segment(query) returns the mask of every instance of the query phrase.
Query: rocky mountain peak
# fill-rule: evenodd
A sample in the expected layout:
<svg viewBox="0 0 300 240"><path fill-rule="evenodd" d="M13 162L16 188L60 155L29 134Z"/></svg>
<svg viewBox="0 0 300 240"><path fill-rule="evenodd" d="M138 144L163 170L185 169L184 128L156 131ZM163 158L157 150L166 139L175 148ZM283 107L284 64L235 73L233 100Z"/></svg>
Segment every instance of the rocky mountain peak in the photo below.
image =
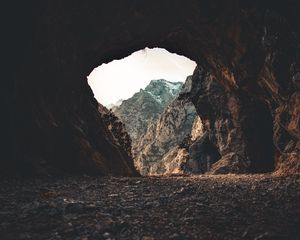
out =
<svg viewBox="0 0 300 240"><path fill-rule="evenodd" d="M171 103L166 106L163 111L156 120L151 121L144 135L137 141L133 144L133 154L135 165L142 175L148 175L180 173L185 173L184 166L189 164L189 150L179 146L186 138L190 138L191 133L196 138L203 134L202 124L200 118L195 119L196 113L195 108L185 95L189 93L191 89L192 80L191 76L188 76L184 84L180 83L169 83L165 81L154 81L148 85L150 88L158 83L165 88L163 92L172 92L173 89L180 89L180 92L175 95L178 96L183 96L174 98Z"/></svg>
<svg viewBox="0 0 300 240"><path fill-rule="evenodd" d="M121 105L124 100L125 99L119 99L117 102L109 104L105 107L107 107L107 109L112 109L114 111L117 107Z"/></svg>
<svg viewBox="0 0 300 240"><path fill-rule="evenodd" d="M129 99L123 101L121 105L114 108L113 110L115 114L125 125L126 130L130 135L134 144L146 131L148 126L152 121L156 120L163 111L167 105L169 105L178 95L182 87L183 83L181 82L172 82L162 79L156 80L151 80L149 84L143 89L136 93Z"/></svg>
<svg viewBox="0 0 300 240"><path fill-rule="evenodd" d="M177 96L181 89L183 85L183 83L181 82L171 82L163 79L159 79L157 80L151 80L149 84L146 86L145 91L151 94L155 99L163 104L169 103L170 98Z"/></svg>

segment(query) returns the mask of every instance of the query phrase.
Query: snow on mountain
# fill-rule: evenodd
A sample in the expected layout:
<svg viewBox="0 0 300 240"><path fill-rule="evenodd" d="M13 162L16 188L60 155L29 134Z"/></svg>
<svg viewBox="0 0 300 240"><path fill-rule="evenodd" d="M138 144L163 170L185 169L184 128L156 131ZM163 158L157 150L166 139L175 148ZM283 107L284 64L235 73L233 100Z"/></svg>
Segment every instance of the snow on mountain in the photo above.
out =
<svg viewBox="0 0 300 240"><path fill-rule="evenodd" d="M146 131L149 124L153 121L157 119L159 115L163 112L164 108L174 100L178 95L182 87L183 83L181 82L170 82L166 80L162 79L152 80L145 88L134 94L130 99L124 100L120 106L112 108L114 112L121 120L125 125L126 129L130 135L133 141L133 143L139 139Z"/></svg>

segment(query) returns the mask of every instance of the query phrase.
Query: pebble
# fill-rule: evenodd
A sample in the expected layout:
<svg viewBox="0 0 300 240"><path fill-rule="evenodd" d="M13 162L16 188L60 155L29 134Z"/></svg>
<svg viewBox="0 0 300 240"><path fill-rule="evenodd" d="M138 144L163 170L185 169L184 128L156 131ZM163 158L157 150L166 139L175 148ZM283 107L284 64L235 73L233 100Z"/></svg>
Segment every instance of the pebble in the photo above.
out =
<svg viewBox="0 0 300 240"><path fill-rule="evenodd" d="M110 237L110 233L109 232L105 232L103 235L104 238L107 239Z"/></svg>
<svg viewBox="0 0 300 240"><path fill-rule="evenodd" d="M233 239L250 238L258 240L272 237L274 239L296 239L300 234L297 221L300 206L297 201L300 196L300 181L292 179L269 177L262 175L236 176L204 176L179 178L175 177L149 178L118 178L76 177L45 179L41 179L38 184L32 180L0 182L0 233L1 239L20 239L83 240L104 239L108 240L125 239L158 240L163 239L196 239L200 236L204 239ZM57 194L40 195L38 190L46 187L48 192L61 193ZM265 229L271 232L259 232L262 222ZM249 220L252 226L249 230ZM20 193L19 188L25 190ZM264 196L261 192L268 192ZM276 219L272 216L281 216ZM251 218L246 219L249 214ZM293 184L288 183L293 180Z"/></svg>
<svg viewBox="0 0 300 240"><path fill-rule="evenodd" d="M142 240L154 240L154 238L149 236L144 236L143 235Z"/></svg>

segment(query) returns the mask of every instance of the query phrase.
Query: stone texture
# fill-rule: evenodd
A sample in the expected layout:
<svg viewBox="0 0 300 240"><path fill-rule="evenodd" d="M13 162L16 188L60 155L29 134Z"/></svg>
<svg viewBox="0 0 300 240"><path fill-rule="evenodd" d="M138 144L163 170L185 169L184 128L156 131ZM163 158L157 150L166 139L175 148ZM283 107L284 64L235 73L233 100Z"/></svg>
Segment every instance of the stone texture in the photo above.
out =
<svg viewBox="0 0 300 240"><path fill-rule="evenodd" d="M129 135L125 129L125 127L124 123L120 121L118 117L110 110L109 110L104 106L102 104L98 103L99 106L98 109L105 124L108 129L111 133L114 138L115 142L123 149L127 152L128 156L132 157L132 152L131 154L132 147L131 145L132 141ZM127 163L133 167L132 163L134 162L130 161Z"/></svg>
<svg viewBox="0 0 300 240"><path fill-rule="evenodd" d="M211 142L207 133L204 134L193 141L191 141L191 143L188 148L189 152L189 162L193 173L205 173L211 170L211 168L212 164L216 163L221 157L221 156L216 146Z"/></svg>
<svg viewBox="0 0 300 240"><path fill-rule="evenodd" d="M296 177L282 176L273 176L268 174L242 175L229 175L209 176L205 175L186 177L179 176L130 178L126 177L99 177L79 176L57 177L37 179L12 179L0 182L0 197L1 212L0 235L3 240L45 239L82 240L115 239L146 240L187 239L191 240L208 239L222 240L227 239L277 239L299 239L300 232L299 225L299 211L300 179Z"/></svg>
<svg viewBox="0 0 300 240"><path fill-rule="evenodd" d="M181 167L187 160L186 156L189 154L185 151L182 151L178 146L190 133L196 114L193 104L182 97L185 94L191 89L192 81L191 76L188 76L185 82L176 94L178 97L171 102L164 110L158 118L150 123L145 133L133 146L133 156L135 164L140 173L144 175L152 174L151 175L165 174L178 173L182 170Z"/></svg>
<svg viewBox="0 0 300 240"><path fill-rule="evenodd" d="M159 117L157 121L152 122L148 128L147 131L137 144L133 145L133 157L137 168L143 175L152 174L170 173L169 170L164 171L164 169L174 169L175 167L166 167L156 172L154 169L160 169L156 165L150 172L150 168L160 162L169 162L160 164L161 165L168 165L168 163L174 164L176 163L172 163L173 159L169 159L165 154L169 156L180 155L184 155L181 153L176 153L171 149L177 146L191 131L192 126L196 113L195 109L192 103L176 99L169 105L167 107ZM170 150L174 153L167 154ZM179 162L179 160L175 160L173 161Z"/></svg>
<svg viewBox="0 0 300 240"><path fill-rule="evenodd" d="M277 153L276 157L277 165L277 173L280 174L287 172L294 173L298 173L300 168L300 139L299 132L300 120L299 122L300 114L300 92L296 92L298 93L294 93L288 101L276 109L275 113L274 128L274 136L273 138L277 148Z"/></svg>
<svg viewBox="0 0 300 240"><path fill-rule="evenodd" d="M246 92L239 90L229 92L220 84L216 80L212 73L208 71L208 64L204 68L199 66L196 69L193 76L193 87L191 97L202 120L205 129L209 135L209 139L218 149L222 157L218 162L212 166L212 172L217 173L226 173L230 172L235 173L269 171L273 169L274 163L272 162L273 156L272 133L272 118L266 105L250 96ZM226 170L219 170L219 167L223 169L226 165Z"/></svg>
<svg viewBox="0 0 300 240"><path fill-rule="evenodd" d="M204 132L202 121L200 117L198 116L196 116L194 120L193 125L191 131L191 140L194 141L203 136Z"/></svg>
<svg viewBox="0 0 300 240"><path fill-rule="evenodd" d="M186 167L189 163L189 153L186 149L175 146L165 153L160 158L153 162L149 164L150 163L144 163L144 166L142 166L143 171L141 172L148 175L165 175L176 174L191 173L190 169L186 169ZM145 166L149 166L149 170L145 171Z"/></svg>

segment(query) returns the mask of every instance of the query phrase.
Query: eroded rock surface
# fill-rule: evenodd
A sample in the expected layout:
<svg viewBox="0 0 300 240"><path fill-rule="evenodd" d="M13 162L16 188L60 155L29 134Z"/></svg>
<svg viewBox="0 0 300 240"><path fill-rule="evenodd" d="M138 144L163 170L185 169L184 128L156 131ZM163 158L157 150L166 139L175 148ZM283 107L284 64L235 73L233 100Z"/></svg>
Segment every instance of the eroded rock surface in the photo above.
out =
<svg viewBox="0 0 300 240"><path fill-rule="evenodd" d="M122 149L124 149L129 157L128 159L127 157L127 163L130 167L131 169L135 169L132 159L132 144L131 146L132 141L129 135L125 129L125 127L124 123L119 120L117 116L110 110L109 110L104 106L102 104L98 103L99 106L98 109L105 124L108 129L111 133L114 139L115 143L119 145Z"/></svg>
<svg viewBox="0 0 300 240"><path fill-rule="evenodd" d="M175 100L166 108L158 119L158 120L150 124L145 135L141 138L137 144L133 146L133 156L137 169L143 174L151 173L155 173L155 170L150 170L152 165L163 161L164 155L168 153L172 148L176 146L191 132L192 125L196 114L195 109L192 103L187 102L180 100ZM165 172L161 168L160 173Z"/></svg>
<svg viewBox="0 0 300 240"><path fill-rule="evenodd" d="M266 171L272 171L274 167L274 149L272 141L272 118L267 105L251 96L246 92L242 90L227 91L224 86L217 81L212 73L205 67L198 66L195 71L193 77L193 88L191 97L202 120L204 128L208 135L208 140L216 146L222 158L218 162L213 164L210 170L213 173L240 173Z"/></svg>

